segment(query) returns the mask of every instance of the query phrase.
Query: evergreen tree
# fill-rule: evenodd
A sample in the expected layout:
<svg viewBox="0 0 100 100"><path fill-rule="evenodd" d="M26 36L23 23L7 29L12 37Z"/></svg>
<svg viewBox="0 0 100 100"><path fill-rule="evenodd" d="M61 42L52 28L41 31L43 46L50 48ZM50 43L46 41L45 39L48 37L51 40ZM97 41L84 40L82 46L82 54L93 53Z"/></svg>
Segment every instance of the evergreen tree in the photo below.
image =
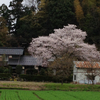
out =
<svg viewBox="0 0 100 100"><path fill-rule="evenodd" d="M84 19L84 14L81 6L79 0L74 0L74 4L76 17L79 24L80 24L80 21L83 17Z"/></svg>
<svg viewBox="0 0 100 100"><path fill-rule="evenodd" d="M22 30L20 35L24 37L27 42L28 40L28 44L31 40L31 39L39 36L47 36L54 31L53 30L53 29L60 28L64 27L63 26L68 24L69 23L76 23L75 15L74 13L74 9L73 0L41 0L41 2L38 9L40 10L36 13L33 11L31 15L27 16L24 17L20 19L21 28ZM20 33L19 31L18 33Z"/></svg>
<svg viewBox="0 0 100 100"><path fill-rule="evenodd" d="M73 0L46 0L46 2L45 9L48 16L47 15L48 19L47 22L48 20L48 22L46 26L47 26L48 33L52 33L54 28L55 29L61 28L66 25L74 23L75 25L76 23L75 15L74 11L75 13L74 8Z"/></svg>
<svg viewBox="0 0 100 100"><path fill-rule="evenodd" d="M82 21L79 23L81 23L79 27L83 30L87 32L88 35L85 41L91 44L97 44L95 45L99 48L97 49L100 49L100 29L99 31L100 23L100 1L98 0L82 0L82 2L80 2L83 9L84 14L84 18L80 20Z"/></svg>
<svg viewBox="0 0 100 100"><path fill-rule="evenodd" d="M21 29L22 31L21 27L21 23L19 22L20 18L30 14L31 12L29 8L24 6L23 4L22 6L22 1L24 0L14 0L10 2L9 9L8 9L6 5L3 4L0 8L1 8L0 11L0 15L4 17L7 23L6 24L8 28L9 34L11 34L11 36L9 36L9 39L7 39L8 44L6 45L11 46L22 46L22 43L25 42L23 38L22 40L22 36L20 34ZM11 41L16 40L13 42Z"/></svg>
<svg viewBox="0 0 100 100"><path fill-rule="evenodd" d="M0 46L5 46L7 44L7 40L8 28L6 26L6 22L4 18L2 17L0 17Z"/></svg>
<svg viewBox="0 0 100 100"><path fill-rule="evenodd" d="M28 9L22 5L22 1L24 0L14 0L12 1L11 1L9 6L10 8L9 21L11 25L10 26L10 32L8 33L14 33L12 34L17 35L17 29L20 28L19 24L18 23L20 18L28 14L29 12L28 11L30 10L26 11Z"/></svg>

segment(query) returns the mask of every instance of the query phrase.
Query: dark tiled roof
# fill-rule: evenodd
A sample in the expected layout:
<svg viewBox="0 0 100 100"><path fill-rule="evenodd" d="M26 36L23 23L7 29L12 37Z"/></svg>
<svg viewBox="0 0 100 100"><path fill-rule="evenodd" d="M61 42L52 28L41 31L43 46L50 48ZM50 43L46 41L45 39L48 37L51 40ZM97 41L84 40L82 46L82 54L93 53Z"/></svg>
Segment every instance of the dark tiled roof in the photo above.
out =
<svg viewBox="0 0 100 100"><path fill-rule="evenodd" d="M18 65L18 59L9 59L8 64L9 65Z"/></svg>
<svg viewBox="0 0 100 100"><path fill-rule="evenodd" d="M0 54L13 55L23 55L24 49L23 47L0 47Z"/></svg>
<svg viewBox="0 0 100 100"><path fill-rule="evenodd" d="M32 66L36 65L37 66L41 66L42 64L42 62L41 62L37 59L32 56L24 56L20 57L20 60L19 61L14 59L10 59L8 63L10 65L19 65L28 66Z"/></svg>

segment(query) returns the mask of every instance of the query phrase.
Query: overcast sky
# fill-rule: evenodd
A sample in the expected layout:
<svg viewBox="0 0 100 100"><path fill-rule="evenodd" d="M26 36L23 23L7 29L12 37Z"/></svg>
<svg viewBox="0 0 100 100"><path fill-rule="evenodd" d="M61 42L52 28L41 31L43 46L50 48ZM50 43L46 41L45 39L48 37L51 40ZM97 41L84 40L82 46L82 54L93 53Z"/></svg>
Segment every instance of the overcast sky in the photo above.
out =
<svg viewBox="0 0 100 100"><path fill-rule="evenodd" d="M0 0L0 7L3 3L6 4L8 7L10 2L11 1L13 0L11 0Z"/></svg>

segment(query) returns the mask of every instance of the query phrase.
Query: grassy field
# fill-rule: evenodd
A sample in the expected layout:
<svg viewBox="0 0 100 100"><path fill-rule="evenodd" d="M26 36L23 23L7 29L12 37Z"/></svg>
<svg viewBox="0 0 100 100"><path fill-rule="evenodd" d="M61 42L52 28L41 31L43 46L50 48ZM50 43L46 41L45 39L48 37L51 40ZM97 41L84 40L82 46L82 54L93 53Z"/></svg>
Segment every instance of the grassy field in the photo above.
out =
<svg viewBox="0 0 100 100"><path fill-rule="evenodd" d="M74 84L70 84L64 83L62 86L61 83L53 83L37 82L26 82L10 81L0 81L0 100L99 100L100 98L100 85L90 85L84 84L86 85Z"/></svg>
<svg viewBox="0 0 100 100"><path fill-rule="evenodd" d="M48 82L50 83L44 82L26 82L12 81L0 81L0 89L22 89L20 90L24 89L25 91L25 89L30 90L54 90L69 91L100 91L100 85L91 85L83 84L85 85L79 84L72 84L64 83L62 86L61 83L52 83Z"/></svg>
<svg viewBox="0 0 100 100"><path fill-rule="evenodd" d="M0 90L0 100L99 100L100 98L100 92L96 92L84 91L75 91L77 92L73 91L36 91L22 90Z"/></svg>
<svg viewBox="0 0 100 100"><path fill-rule="evenodd" d="M69 91L100 91L100 85L95 85L81 84L69 84L65 83L62 85L59 83L47 83L49 84L44 84L45 88L45 90L56 90Z"/></svg>

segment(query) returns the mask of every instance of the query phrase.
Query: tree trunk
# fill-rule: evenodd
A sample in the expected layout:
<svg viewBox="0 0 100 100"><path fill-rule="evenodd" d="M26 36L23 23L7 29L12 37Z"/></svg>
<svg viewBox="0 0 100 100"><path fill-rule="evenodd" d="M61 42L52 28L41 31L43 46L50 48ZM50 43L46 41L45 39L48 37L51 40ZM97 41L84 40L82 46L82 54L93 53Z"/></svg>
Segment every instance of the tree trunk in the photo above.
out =
<svg viewBox="0 0 100 100"><path fill-rule="evenodd" d="M92 80L92 85L94 85L94 80Z"/></svg>
<svg viewBox="0 0 100 100"><path fill-rule="evenodd" d="M62 86L63 84L63 78L61 84Z"/></svg>

